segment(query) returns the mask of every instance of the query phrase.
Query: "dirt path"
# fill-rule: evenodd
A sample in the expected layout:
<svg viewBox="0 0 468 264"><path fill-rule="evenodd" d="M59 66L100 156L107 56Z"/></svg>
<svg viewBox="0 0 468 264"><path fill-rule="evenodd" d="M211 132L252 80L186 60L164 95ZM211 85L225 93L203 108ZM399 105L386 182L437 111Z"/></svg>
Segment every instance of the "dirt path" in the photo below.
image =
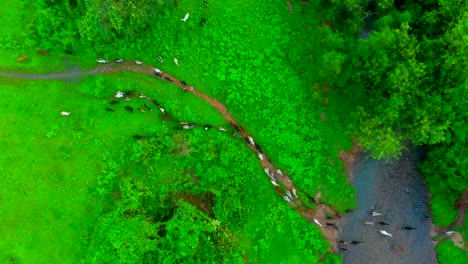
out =
<svg viewBox="0 0 468 264"><path fill-rule="evenodd" d="M437 263L432 237L433 233L433 227L428 204L429 195L422 176L417 169L416 163L422 159L422 154L415 149L403 153L401 159L390 163L368 159L362 154L358 157L355 165L351 172L351 180L357 191L358 206L357 210L345 216L342 220L343 232L339 234L339 239L345 241L364 241L357 245L338 245L338 249L343 253L344 263L349 264L391 264ZM393 236L391 237L385 236L378 231L384 230ZM380 216L372 216L372 211L384 214ZM373 225L365 225L364 221L373 222ZM404 230L405 226L417 229L411 230ZM344 248L347 252L339 249Z"/></svg>
<svg viewBox="0 0 468 264"><path fill-rule="evenodd" d="M41 74L37 75L31 74L12 73L0 72L0 76L7 76L15 78L36 79L66 79L79 77L85 75L92 75L124 71L150 75L161 80L173 83L176 87L180 88L201 98L214 107L232 126L233 135L240 138L245 145L255 152L261 165L264 169L266 175L278 194L282 196L285 201L305 218L319 227L332 244L335 237L334 228L326 226L325 221L333 225L339 218L338 214L330 207L323 204L318 204L315 211L303 201L309 199L306 197L301 197L303 193L295 187L293 182L286 173L279 170L270 160L261 146L255 143L255 139L229 114L227 108L215 99L197 90L188 84L163 71L156 73L155 68L149 65L137 65L132 62L124 62L122 63L112 63L101 65L92 70L84 71L76 71L60 73ZM327 214L333 216L333 219L326 219Z"/></svg>

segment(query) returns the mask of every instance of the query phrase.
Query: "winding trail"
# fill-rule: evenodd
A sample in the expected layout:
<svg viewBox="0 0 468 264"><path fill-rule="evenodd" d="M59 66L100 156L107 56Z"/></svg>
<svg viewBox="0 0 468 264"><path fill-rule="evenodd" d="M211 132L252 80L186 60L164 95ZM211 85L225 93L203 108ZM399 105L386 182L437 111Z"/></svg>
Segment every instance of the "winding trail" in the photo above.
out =
<svg viewBox="0 0 468 264"><path fill-rule="evenodd" d="M335 228L327 227L326 222L333 226L340 217L334 209L324 204L316 203L316 208L313 208L304 201L309 200L306 194L297 189L292 181L286 173L279 170L270 160L264 151L262 147L255 143L255 139L230 115L226 107L218 101L201 92L170 74L160 71L156 72L154 67L146 64L138 65L133 62L127 61L122 63L108 63L86 71L75 71L60 73L38 74L29 74L0 72L0 76L6 76L16 78L40 80L51 79L68 79L75 78L86 75L93 75L118 72L126 71L149 75L164 81L172 83L183 90L201 98L214 107L231 125L235 135L243 139L242 142L255 152L261 165L264 169L267 176L273 187L280 196L302 216L322 230L323 234L327 237L331 244L335 242ZM332 244L331 250L335 249Z"/></svg>

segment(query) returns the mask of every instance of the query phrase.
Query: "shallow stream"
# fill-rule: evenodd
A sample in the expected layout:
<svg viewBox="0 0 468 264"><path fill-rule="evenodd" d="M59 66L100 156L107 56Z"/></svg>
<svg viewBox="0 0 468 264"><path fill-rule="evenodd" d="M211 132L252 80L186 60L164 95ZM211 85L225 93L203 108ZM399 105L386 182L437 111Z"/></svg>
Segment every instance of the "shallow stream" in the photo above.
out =
<svg viewBox="0 0 468 264"><path fill-rule="evenodd" d="M339 244L338 252L342 252L344 264L428 264L437 263L432 236L432 222L428 205L429 195L422 175L418 172L417 164L423 157L423 151L413 148L408 151L405 151L400 159L390 162L371 159L362 154L358 157L355 165L351 172L352 183L356 190L356 195L359 207L353 212L346 215L341 221L343 232L338 233L338 239L346 242L353 241L364 241L356 245L347 245ZM379 233L380 230L385 230L391 237ZM382 216L372 216L372 212L382 213ZM404 227L417 228L413 230L405 230Z"/></svg>

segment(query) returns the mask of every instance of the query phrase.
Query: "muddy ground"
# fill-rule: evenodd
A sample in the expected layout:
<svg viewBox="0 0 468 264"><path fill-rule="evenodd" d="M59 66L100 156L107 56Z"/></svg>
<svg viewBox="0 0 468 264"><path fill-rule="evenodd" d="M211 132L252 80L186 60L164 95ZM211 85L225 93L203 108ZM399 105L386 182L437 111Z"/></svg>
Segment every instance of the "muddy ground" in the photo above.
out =
<svg viewBox="0 0 468 264"><path fill-rule="evenodd" d="M346 241L364 241L356 245L349 245L337 244L338 250L343 256L344 264L409 264L422 263L426 264L437 263L432 237L433 227L428 204L429 196L423 177L417 169L417 164L422 158L423 154L420 150L414 148L405 152L400 159L391 162L379 161L368 158L365 154L359 154L356 159L355 164L350 170L350 179L357 192L358 208L353 212L346 215L341 221L343 232L338 232L338 239ZM387 237L379 233L379 230L385 230L393 236ZM414 230L403 230L404 226L418 228ZM373 211L380 212L382 216L372 216ZM364 221L374 222L374 225L364 225ZM397 252L397 248L405 249L407 252ZM382 225L377 222L383 222L389 225Z"/></svg>

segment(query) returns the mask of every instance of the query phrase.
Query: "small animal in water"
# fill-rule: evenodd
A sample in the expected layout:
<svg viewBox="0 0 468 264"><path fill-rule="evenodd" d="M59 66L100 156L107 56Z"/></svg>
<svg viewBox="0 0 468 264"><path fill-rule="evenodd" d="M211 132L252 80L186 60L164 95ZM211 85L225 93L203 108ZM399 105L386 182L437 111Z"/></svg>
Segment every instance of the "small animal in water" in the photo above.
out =
<svg viewBox="0 0 468 264"><path fill-rule="evenodd" d="M406 230L416 230L417 228L412 227L408 226L404 226L403 229Z"/></svg>
<svg viewBox="0 0 468 264"><path fill-rule="evenodd" d="M380 233L386 236L391 237L392 237L392 235L384 230L379 230Z"/></svg>
<svg viewBox="0 0 468 264"><path fill-rule="evenodd" d="M373 215L374 217L377 216L381 216L384 214L377 212L373 211L372 213L372 217Z"/></svg>
<svg viewBox="0 0 468 264"><path fill-rule="evenodd" d="M344 252L348 252L348 250L346 248L342 247L340 247L340 250Z"/></svg>
<svg viewBox="0 0 468 264"><path fill-rule="evenodd" d="M363 223L366 225L374 225L374 222L372 221L364 221Z"/></svg>
<svg viewBox="0 0 468 264"><path fill-rule="evenodd" d="M379 225L384 225L382 226L389 225L388 223L384 222L378 222Z"/></svg>
<svg viewBox="0 0 468 264"><path fill-rule="evenodd" d="M124 109L131 113L133 113L133 108L129 106L125 106L124 108L126 108Z"/></svg>
<svg viewBox="0 0 468 264"><path fill-rule="evenodd" d="M348 245L351 243L343 240L338 240L338 242L339 244Z"/></svg>
<svg viewBox="0 0 468 264"><path fill-rule="evenodd" d="M395 250L395 252L399 253L403 253L407 251L405 248L400 247L396 247Z"/></svg>
<svg viewBox="0 0 468 264"><path fill-rule="evenodd" d="M174 63L175 63L178 68L179 66L179 64L178 59L174 57Z"/></svg>
<svg viewBox="0 0 468 264"><path fill-rule="evenodd" d="M363 241L351 241L350 244L355 245L365 242Z"/></svg>
<svg viewBox="0 0 468 264"><path fill-rule="evenodd" d="M336 224L327 222L325 224L330 227L336 227Z"/></svg>
<svg viewBox="0 0 468 264"><path fill-rule="evenodd" d="M185 16L183 16L185 17L181 19L181 21L186 22L189 17L189 12L187 12Z"/></svg>
<svg viewBox="0 0 468 264"><path fill-rule="evenodd" d="M120 102L117 100L113 100L109 103L112 105L118 104Z"/></svg>
<svg viewBox="0 0 468 264"><path fill-rule="evenodd" d="M63 116L69 116L71 113L72 112L62 111L59 113Z"/></svg>
<svg viewBox="0 0 468 264"><path fill-rule="evenodd" d="M110 112L114 112L114 110L110 108L105 108L105 110Z"/></svg>

